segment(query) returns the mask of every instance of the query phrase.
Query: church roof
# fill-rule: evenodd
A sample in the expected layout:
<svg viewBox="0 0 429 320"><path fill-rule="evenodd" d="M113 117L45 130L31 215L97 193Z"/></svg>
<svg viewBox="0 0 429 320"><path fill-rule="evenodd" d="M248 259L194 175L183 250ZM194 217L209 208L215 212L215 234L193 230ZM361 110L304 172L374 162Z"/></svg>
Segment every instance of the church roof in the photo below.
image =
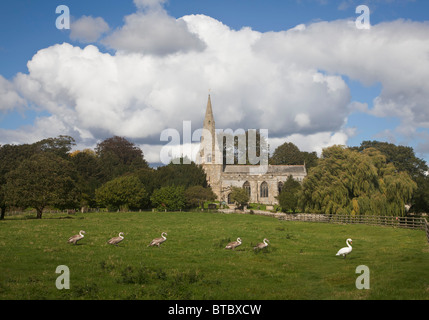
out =
<svg viewBox="0 0 429 320"><path fill-rule="evenodd" d="M304 165L269 165L266 174L298 174L300 173L305 174L306 170ZM251 173L252 168L255 169L259 167L258 165L227 165L224 169L224 173L247 174Z"/></svg>

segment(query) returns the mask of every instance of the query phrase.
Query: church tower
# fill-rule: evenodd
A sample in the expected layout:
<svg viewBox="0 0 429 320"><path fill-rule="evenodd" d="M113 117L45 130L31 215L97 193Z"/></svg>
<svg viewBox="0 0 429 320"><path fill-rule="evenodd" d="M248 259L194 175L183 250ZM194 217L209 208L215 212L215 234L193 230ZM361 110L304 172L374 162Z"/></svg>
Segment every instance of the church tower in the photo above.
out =
<svg viewBox="0 0 429 320"><path fill-rule="evenodd" d="M223 166L223 158L218 145L216 137L216 131L210 94L208 100L205 117L203 124L203 131L200 145L199 162L202 166L207 176L207 182L220 201L221 199L221 177Z"/></svg>

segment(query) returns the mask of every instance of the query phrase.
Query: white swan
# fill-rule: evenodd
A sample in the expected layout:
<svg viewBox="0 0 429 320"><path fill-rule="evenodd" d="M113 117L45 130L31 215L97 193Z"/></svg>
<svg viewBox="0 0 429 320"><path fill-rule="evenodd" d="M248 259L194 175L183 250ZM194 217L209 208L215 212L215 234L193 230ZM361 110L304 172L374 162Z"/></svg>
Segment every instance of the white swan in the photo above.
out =
<svg viewBox="0 0 429 320"><path fill-rule="evenodd" d="M115 237L109 240L108 243L111 244L115 245L117 246L122 240L123 242L124 237L124 233L122 232L120 232L118 237Z"/></svg>
<svg viewBox="0 0 429 320"><path fill-rule="evenodd" d="M237 238L237 241L230 242L225 248L226 249L231 249L235 250L234 249L242 244L242 242L241 238Z"/></svg>
<svg viewBox="0 0 429 320"><path fill-rule="evenodd" d="M265 238L263 239L263 243L256 244L258 245L254 247L254 250L258 249L262 249L268 246L269 240Z"/></svg>
<svg viewBox="0 0 429 320"><path fill-rule="evenodd" d="M345 259L347 255L351 253L352 251L352 246L350 245L352 243L352 238L351 240L350 238L346 240L347 247L345 247L341 249L337 252L336 256L338 256L342 255L344 258ZM348 243L350 242L350 244Z"/></svg>
<svg viewBox="0 0 429 320"><path fill-rule="evenodd" d="M72 243L76 245L78 241L84 238L85 231L81 230L78 235L75 235L71 237L68 239L68 243Z"/></svg>
<svg viewBox="0 0 429 320"><path fill-rule="evenodd" d="M163 232L161 236L161 238L157 238L153 239L151 243L150 243L148 247L151 246L155 246L156 244L159 248L161 244L167 240L167 238L165 236L169 235L167 233Z"/></svg>

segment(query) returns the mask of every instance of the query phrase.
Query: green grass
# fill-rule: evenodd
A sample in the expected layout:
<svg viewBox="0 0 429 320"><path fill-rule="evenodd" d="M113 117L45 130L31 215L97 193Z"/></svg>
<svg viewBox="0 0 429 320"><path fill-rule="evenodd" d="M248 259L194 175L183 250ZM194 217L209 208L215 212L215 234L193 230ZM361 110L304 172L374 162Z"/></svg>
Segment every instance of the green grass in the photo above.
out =
<svg viewBox="0 0 429 320"><path fill-rule="evenodd" d="M101 213L79 214L70 217L46 214L42 220L30 219L23 217L9 217L0 223L0 299L194 299L246 299L429 299L429 248L423 231L359 225L343 225L280 221L273 218L254 215L198 213L146 213ZM358 275L355 271L360 264L370 268L370 290L356 290L355 282ZM55 271L60 264L70 268L70 290L58 290L55 285L58 275ZM353 238L353 252L345 259L334 256L348 237ZM168 239L159 249L147 246L153 238L158 237L164 231L168 233ZM67 238L82 229L86 231L86 237L76 246L67 243ZM120 232L125 232L125 240L117 247L106 244L107 240ZM234 251L224 249L227 242L241 236L243 244ZM265 250L254 252L252 246L261 241L266 236L272 244Z"/></svg>

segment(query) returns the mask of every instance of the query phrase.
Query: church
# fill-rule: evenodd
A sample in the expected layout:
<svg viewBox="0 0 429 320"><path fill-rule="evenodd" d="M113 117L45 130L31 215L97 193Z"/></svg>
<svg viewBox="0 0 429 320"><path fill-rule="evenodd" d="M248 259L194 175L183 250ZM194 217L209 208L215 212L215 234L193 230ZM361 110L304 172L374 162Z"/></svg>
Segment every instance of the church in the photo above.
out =
<svg viewBox="0 0 429 320"><path fill-rule="evenodd" d="M250 165L244 164L240 165L230 164L226 164L221 151L219 151L224 149L217 143L216 130L211 99L209 95L205 117L203 125L203 132L199 152L199 157L198 161L202 166L206 174L208 184L217 196L219 201L224 201L229 204L232 204L230 196L233 187L245 188L250 198L250 203L256 203L268 205L279 204L276 198L282 190L283 185L290 175L300 183L307 175L305 165L266 165L262 171L260 165Z"/></svg>

